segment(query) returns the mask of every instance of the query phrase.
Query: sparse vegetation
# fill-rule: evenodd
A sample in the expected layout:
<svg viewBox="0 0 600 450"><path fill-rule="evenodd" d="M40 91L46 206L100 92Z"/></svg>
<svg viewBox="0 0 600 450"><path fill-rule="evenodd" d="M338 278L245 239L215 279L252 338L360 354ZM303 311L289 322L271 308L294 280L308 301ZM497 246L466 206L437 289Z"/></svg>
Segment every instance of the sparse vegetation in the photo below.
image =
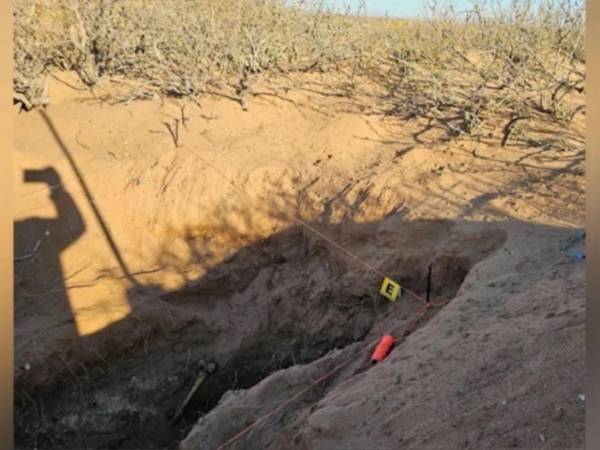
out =
<svg viewBox="0 0 600 450"><path fill-rule="evenodd" d="M503 146L526 121L540 117L566 124L585 108L582 101L573 98L585 90L584 9L583 1L549 0L536 5L528 0L513 0L508 7L498 7L494 1L474 0L469 10L459 12L432 2L424 20L366 19L363 10L327 11L322 1L238 0L223 2L212 0L105 0L94 2L79 0L17 0L15 7L15 99L28 108L45 103L44 76L53 69L74 70L90 88L107 78L118 76L138 82L133 98L146 98L156 94L168 96L194 96L214 90L232 89L239 100L255 81L297 72L336 73L335 81L327 82L336 95L354 99L366 93L377 98L366 107L380 113L423 118L432 126L444 128L450 137L462 134L481 136L499 127Z"/></svg>
<svg viewBox="0 0 600 450"><path fill-rule="evenodd" d="M570 122L583 108L582 104L573 100L572 92L583 93L585 56L583 51L584 15L583 5L567 1L558 2L548 1L534 9L532 2L514 1L507 9L493 8L493 2L473 2L464 23L458 21L452 9L439 10L434 3L431 8L430 20L406 27L404 34L392 36L386 73L381 76L386 79L389 96L393 101L393 113L401 113L408 117L419 115L443 125L452 133L481 134L486 126L501 117L509 117L503 136L505 141L516 122L544 114L553 120Z"/></svg>

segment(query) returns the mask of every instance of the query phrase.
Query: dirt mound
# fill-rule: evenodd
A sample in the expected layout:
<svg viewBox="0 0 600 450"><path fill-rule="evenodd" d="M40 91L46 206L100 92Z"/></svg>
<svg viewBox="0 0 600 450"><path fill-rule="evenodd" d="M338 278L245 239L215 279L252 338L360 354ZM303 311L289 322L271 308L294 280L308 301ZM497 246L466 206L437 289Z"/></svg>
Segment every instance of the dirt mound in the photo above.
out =
<svg viewBox="0 0 600 450"><path fill-rule="evenodd" d="M584 317L583 272L556 248L532 253L530 249L546 242L565 243L571 234L562 230L517 223L504 223L501 229L478 242L490 242L506 233L507 241L501 249L484 260L468 273L455 298L429 321L405 338L401 338L388 358L374 367L369 367L370 350L367 344L403 320L403 314L412 311L410 300L390 306L384 315L377 317L368 339L332 351L314 362L278 371L248 390L233 390L226 394L215 408L202 417L181 445L181 449L239 448L407 448L538 448L545 444L553 448L580 448L583 444L583 355ZM468 224L472 234L456 241L457 246L477 242L486 228L480 224ZM564 369L565 358L556 353L568 354L569 370ZM452 278L439 280L452 284Z"/></svg>
<svg viewBox="0 0 600 450"><path fill-rule="evenodd" d="M36 393L44 407L44 421L29 408L17 421L32 426L20 430L19 439L23 445L70 447L87 446L98 448L161 448L178 440L186 426L169 427L169 421L184 397L200 361L216 361L218 369L199 389L185 419L189 421L211 410L228 390L250 388L274 371L316 360L331 350L372 338L374 329L392 314L402 313L395 320L396 325L408 323L420 305L419 301L405 294L398 308L377 294L379 278L336 252L326 240L301 227L284 231L243 249L186 289L161 297L169 305L173 322L157 320L156 326L144 321L145 335L98 347L111 360L109 365L85 357L82 349L63 370L57 369L64 376L54 384L44 386ZM404 222L395 216L381 223L356 224L348 223L325 227L322 232L364 257L375 254L380 260L378 267L417 293L425 295L427 266L433 266L433 298L452 298L473 265L501 246L505 238L504 233L488 225L459 226L449 221ZM74 434L73 430L89 430L83 435ZM19 389L25 391L25 381Z"/></svg>

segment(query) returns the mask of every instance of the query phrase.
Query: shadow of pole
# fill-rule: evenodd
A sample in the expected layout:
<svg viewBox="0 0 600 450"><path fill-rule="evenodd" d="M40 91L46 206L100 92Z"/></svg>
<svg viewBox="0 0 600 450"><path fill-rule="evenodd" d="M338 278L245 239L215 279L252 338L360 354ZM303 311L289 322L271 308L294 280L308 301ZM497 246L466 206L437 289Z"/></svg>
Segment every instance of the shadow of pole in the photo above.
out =
<svg viewBox="0 0 600 450"><path fill-rule="evenodd" d="M44 120L63 153L67 159L79 182L84 194L88 201L107 241L126 279L139 288L140 284L131 273L120 252L115 243L111 233L99 210L87 185L77 165L68 148L60 136L48 114L42 109L38 110Z"/></svg>

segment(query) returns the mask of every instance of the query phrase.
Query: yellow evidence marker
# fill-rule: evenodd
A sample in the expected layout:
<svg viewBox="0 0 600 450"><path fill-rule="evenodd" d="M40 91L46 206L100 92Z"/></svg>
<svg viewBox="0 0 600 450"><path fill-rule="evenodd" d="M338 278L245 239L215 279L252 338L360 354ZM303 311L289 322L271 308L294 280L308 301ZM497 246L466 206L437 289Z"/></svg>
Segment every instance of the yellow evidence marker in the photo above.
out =
<svg viewBox="0 0 600 450"><path fill-rule="evenodd" d="M395 301L401 291L401 287L399 283L397 283L389 278L385 277L383 280L380 290L380 294L387 298L391 301Z"/></svg>

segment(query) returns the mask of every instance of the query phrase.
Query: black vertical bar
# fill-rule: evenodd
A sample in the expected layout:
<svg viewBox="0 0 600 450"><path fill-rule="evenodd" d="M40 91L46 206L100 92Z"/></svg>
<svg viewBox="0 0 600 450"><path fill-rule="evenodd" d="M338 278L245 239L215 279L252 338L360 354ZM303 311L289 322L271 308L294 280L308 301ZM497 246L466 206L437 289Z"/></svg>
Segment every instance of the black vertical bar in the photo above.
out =
<svg viewBox="0 0 600 450"><path fill-rule="evenodd" d="M430 264L428 268L427 286L426 301L429 302L430 300L431 283L432 269L432 265Z"/></svg>

